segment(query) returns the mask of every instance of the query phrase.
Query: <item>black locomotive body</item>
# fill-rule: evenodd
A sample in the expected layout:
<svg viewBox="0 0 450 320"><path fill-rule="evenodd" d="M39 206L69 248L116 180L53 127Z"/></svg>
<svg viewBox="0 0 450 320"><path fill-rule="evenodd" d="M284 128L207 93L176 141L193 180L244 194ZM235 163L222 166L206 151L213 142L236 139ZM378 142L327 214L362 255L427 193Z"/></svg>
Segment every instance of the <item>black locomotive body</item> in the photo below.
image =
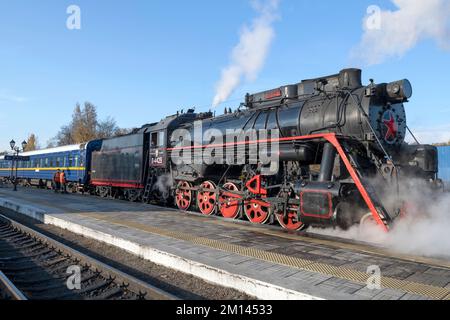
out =
<svg viewBox="0 0 450 320"><path fill-rule="evenodd" d="M412 89L408 80L362 86L360 69L346 69L335 75L307 80L245 97L245 103L236 111L227 110L223 116L213 117L211 113L197 114L192 110L169 117L156 124L145 126L135 135L139 141L133 157L122 156L115 164L107 157L94 154L93 163L100 160L98 167L111 176L120 175L113 180L123 181L120 171L127 170L125 166L134 166L131 171L135 183L133 200L170 200L172 196L179 209L188 210L195 207L205 215L219 214L227 218L235 219L245 217L253 223L272 223L277 221L285 228L298 231L310 225L347 227L372 219L386 230L401 213L404 202L398 189L404 179L419 179L437 186L437 151L433 146L405 143L407 126L404 103L411 97ZM391 201L393 191L397 193L397 201Z"/></svg>

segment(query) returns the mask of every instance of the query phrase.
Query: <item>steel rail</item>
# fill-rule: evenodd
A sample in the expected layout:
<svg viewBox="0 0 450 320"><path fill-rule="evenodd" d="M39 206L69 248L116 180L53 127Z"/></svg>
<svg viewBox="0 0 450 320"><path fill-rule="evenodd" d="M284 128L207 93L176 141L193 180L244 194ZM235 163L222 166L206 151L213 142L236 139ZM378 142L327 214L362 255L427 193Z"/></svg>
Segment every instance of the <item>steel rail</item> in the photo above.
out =
<svg viewBox="0 0 450 320"><path fill-rule="evenodd" d="M1 289L5 292L7 298L8 297L9 297L14 300L21 301L28 300L24 294L16 287L4 273L0 271L0 285Z"/></svg>
<svg viewBox="0 0 450 320"><path fill-rule="evenodd" d="M146 297L158 300L178 300L179 298L172 294L152 285L138 279L115 268L86 255L41 233L22 224L12 219L0 214L0 218L10 223L10 225L33 237L38 239L52 247L56 248L63 253L71 256L91 266L92 269L101 270L103 276L112 278L116 282L121 282L130 290L139 294L146 294Z"/></svg>

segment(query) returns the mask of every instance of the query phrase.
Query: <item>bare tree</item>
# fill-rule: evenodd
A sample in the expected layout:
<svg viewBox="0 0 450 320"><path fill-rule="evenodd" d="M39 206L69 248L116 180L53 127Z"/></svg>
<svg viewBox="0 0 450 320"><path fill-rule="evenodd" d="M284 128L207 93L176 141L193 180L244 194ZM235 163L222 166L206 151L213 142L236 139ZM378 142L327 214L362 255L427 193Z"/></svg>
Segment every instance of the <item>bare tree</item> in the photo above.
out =
<svg viewBox="0 0 450 320"><path fill-rule="evenodd" d="M73 134L72 125L73 124L71 124L61 127L61 128L54 140L55 140L57 146L67 145L74 144L75 142ZM53 143L51 142L50 141L49 145Z"/></svg>
<svg viewBox="0 0 450 320"><path fill-rule="evenodd" d="M48 145L59 145L57 146L72 144L83 143L91 140L108 138L119 135L127 134L131 131L119 128L113 118L109 117L102 121L98 121L97 109L95 105L89 102L85 102L83 108L78 102L75 106L70 124L62 127L55 138L48 143Z"/></svg>
<svg viewBox="0 0 450 320"><path fill-rule="evenodd" d="M101 121L97 124L97 131L96 138L99 139L103 139L112 137L116 135L119 130L121 130L117 125L115 120L113 118L109 117L105 120Z"/></svg>
<svg viewBox="0 0 450 320"><path fill-rule="evenodd" d="M115 129L114 136L122 136L127 135L132 133L137 129L135 128L118 128L116 131Z"/></svg>

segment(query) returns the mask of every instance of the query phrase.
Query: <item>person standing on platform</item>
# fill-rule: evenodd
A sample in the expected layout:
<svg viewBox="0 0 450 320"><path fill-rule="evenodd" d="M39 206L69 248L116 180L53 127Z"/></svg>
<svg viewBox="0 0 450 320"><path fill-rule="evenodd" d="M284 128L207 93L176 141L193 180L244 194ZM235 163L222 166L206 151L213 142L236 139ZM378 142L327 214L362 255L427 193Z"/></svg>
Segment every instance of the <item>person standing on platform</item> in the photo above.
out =
<svg viewBox="0 0 450 320"><path fill-rule="evenodd" d="M61 173L59 169L55 172L53 179L54 185L54 190L56 194L60 189L61 187Z"/></svg>
<svg viewBox="0 0 450 320"><path fill-rule="evenodd" d="M67 184L66 177L64 169L61 173L60 177L61 189L61 193L65 194L67 193L66 186L66 182Z"/></svg>

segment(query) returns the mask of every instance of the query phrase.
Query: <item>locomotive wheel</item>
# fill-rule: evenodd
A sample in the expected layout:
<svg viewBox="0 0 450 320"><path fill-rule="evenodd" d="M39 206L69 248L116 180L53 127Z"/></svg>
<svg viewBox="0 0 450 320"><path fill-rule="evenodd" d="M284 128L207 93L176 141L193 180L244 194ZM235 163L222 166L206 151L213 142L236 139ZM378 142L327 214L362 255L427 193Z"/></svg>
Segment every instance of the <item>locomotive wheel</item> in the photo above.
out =
<svg viewBox="0 0 450 320"><path fill-rule="evenodd" d="M266 223L269 219L271 214L271 207L269 203L259 200L253 199L251 200L245 201L244 206L244 212L250 222L257 224L262 224Z"/></svg>
<svg viewBox="0 0 450 320"><path fill-rule="evenodd" d="M277 219L277 220L282 227L283 228L292 231L298 231L303 230L307 228L307 225L302 222L298 221L297 220L298 205L294 205L290 204L292 205L288 205L287 212L287 216L285 216L283 211L277 212L275 215ZM295 199L299 199L298 195Z"/></svg>
<svg viewBox="0 0 450 320"><path fill-rule="evenodd" d="M99 196L104 198L108 197L108 196L110 192L109 188L104 186L97 187L97 190L96 190Z"/></svg>
<svg viewBox="0 0 450 320"><path fill-rule="evenodd" d="M186 190L182 188L192 188L192 184L186 181L182 181L180 182L179 182L176 190L176 194L175 199L176 197L176 203L178 208L184 211L188 210L192 203L192 190Z"/></svg>
<svg viewBox="0 0 450 320"><path fill-rule="evenodd" d="M373 228L377 226L377 223L373 217L372 213L370 212L366 214L360 219L359 228L361 231L365 231L368 229L369 229Z"/></svg>
<svg viewBox="0 0 450 320"><path fill-rule="evenodd" d="M197 197L197 204L199 209L202 214L207 215L211 215L216 212L216 191L215 193L216 185L211 181L205 181L199 186L202 190L198 192Z"/></svg>
<svg viewBox="0 0 450 320"><path fill-rule="evenodd" d="M220 212L223 217L231 219L235 219L239 216L241 212L241 208L240 203L238 197L234 197L231 195L224 195L222 191L219 196L219 208ZM232 183L233 182L228 182L223 185L223 189L231 191L238 192L239 190L236 184Z"/></svg>
<svg viewBox="0 0 450 320"><path fill-rule="evenodd" d="M125 197L128 201L132 202L136 202L139 198L140 195L138 190L130 189L125 191Z"/></svg>

